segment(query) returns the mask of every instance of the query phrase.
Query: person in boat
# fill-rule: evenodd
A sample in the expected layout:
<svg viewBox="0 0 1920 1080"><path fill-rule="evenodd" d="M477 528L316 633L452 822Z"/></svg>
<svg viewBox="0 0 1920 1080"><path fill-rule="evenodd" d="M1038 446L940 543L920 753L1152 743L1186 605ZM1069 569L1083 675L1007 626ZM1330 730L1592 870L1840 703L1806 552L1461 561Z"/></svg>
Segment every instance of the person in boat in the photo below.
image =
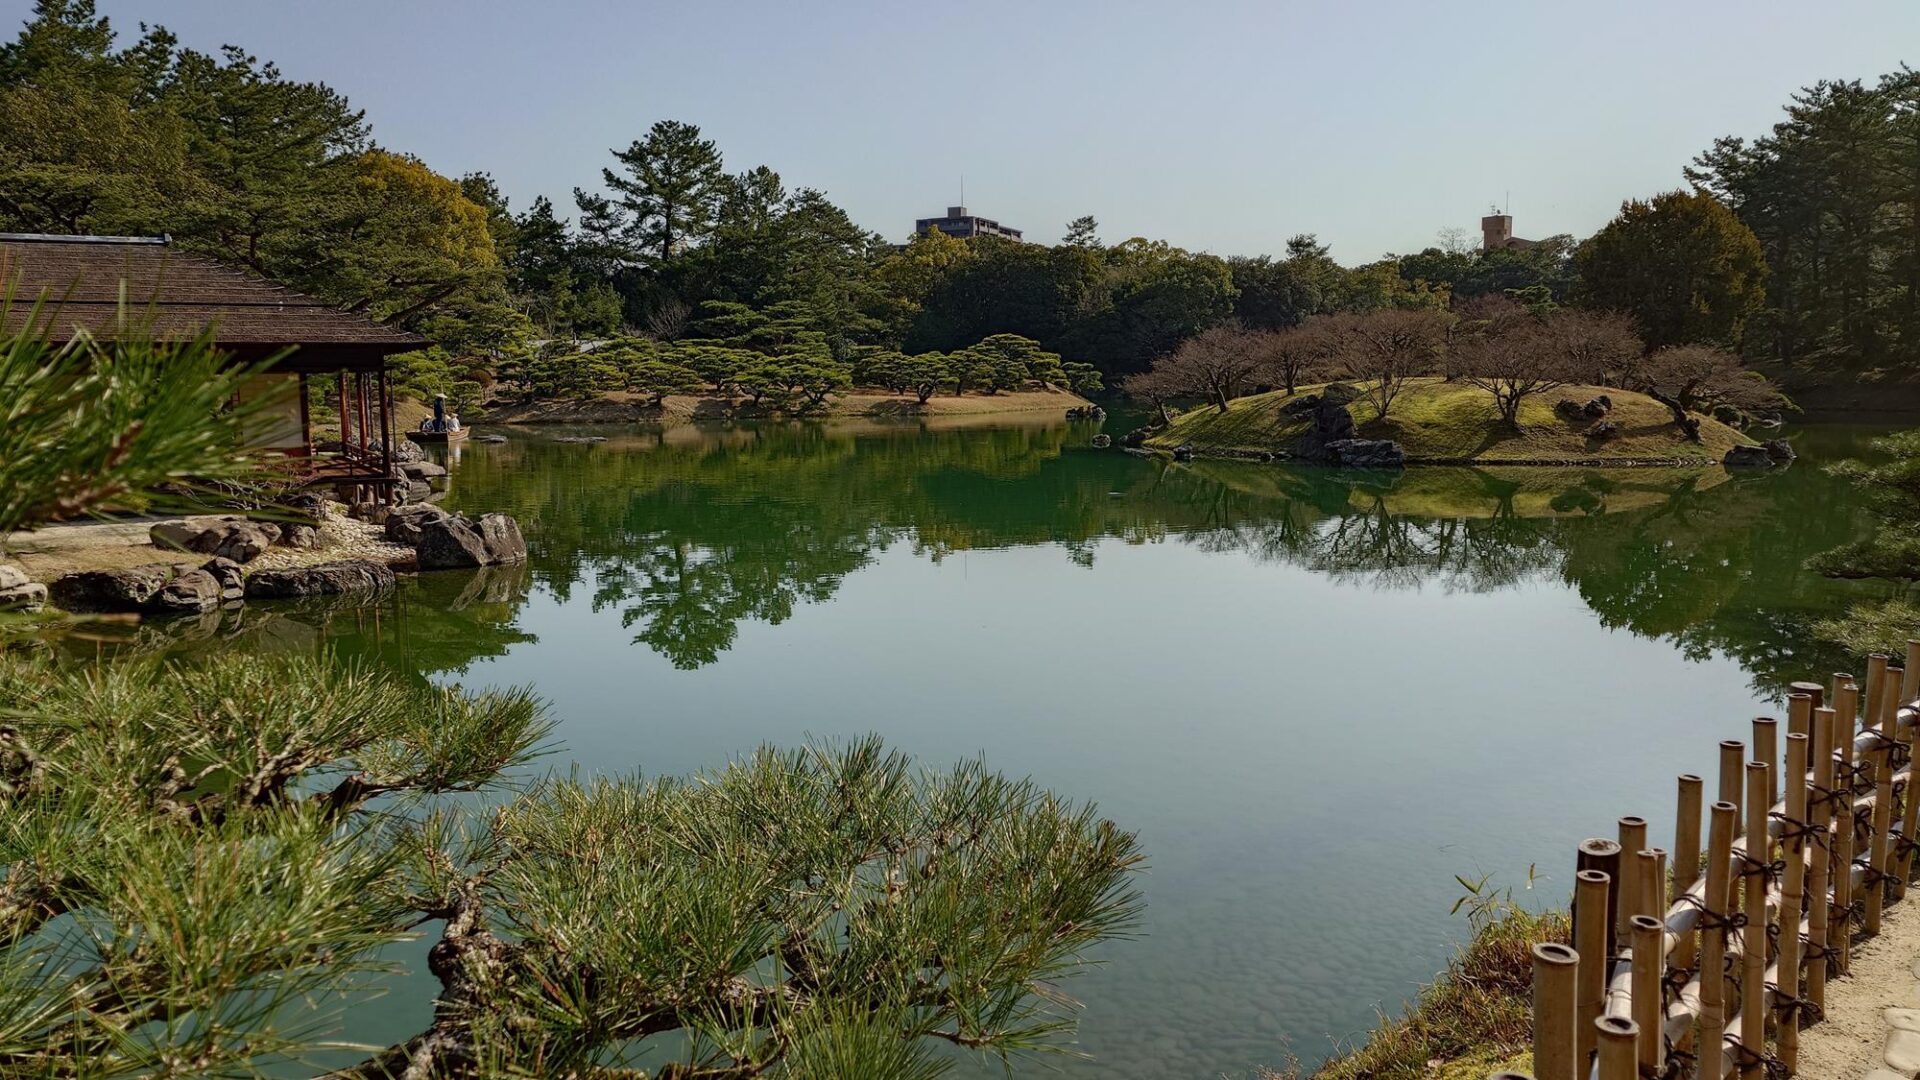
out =
<svg viewBox="0 0 1920 1080"><path fill-rule="evenodd" d="M421 430L427 432L443 433L449 431L445 394L435 394L433 402L433 417L423 420Z"/></svg>

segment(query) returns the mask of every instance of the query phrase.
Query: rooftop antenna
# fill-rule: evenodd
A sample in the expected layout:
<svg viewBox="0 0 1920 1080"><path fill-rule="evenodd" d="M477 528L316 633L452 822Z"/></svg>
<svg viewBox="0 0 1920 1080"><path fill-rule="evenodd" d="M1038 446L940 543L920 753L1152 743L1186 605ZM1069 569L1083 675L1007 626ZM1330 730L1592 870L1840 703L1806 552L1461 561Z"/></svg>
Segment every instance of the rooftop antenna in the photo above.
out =
<svg viewBox="0 0 1920 1080"><path fill-rule="evenodd" d="M1505 194L1504 207L1503 213L1504 213L1510 216L1510 189L1508 189Z"/></svg>
<svg viewBox="0 0 1920 1080"><path fill-rule="evenodd" d="M960 177L960 194L961 196L960 205L965 206L966 204L966 200L964 182L964 173L962 173Z"/></svg>

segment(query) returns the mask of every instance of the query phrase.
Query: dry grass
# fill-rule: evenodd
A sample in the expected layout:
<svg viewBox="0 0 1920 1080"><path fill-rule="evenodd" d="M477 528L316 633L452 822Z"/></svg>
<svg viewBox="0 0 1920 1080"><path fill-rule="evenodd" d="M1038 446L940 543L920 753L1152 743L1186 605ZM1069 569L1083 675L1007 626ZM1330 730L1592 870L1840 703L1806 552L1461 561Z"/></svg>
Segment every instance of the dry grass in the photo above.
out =
<svg viewBox="0 0 1920 1080"><path fill-rule="evenodd" d="M1331 1058L1309 1073L1295 1063L1261 1071L1260 1080L1480 1080L1501 1069L1527 1070L1531 1068L1531 946L1541 941L1566 942L1570 927L1565 913L1535 914L1502 902L1476 915L1474 934L1433 984L1423 989L1416 1003L1402 1016L1383 1018L1365 1044Z"/></svg>
<svg viewBox="0 0 1920 1080"><path fill-rule="evenodd" d="M1349 407L1361 437L1395 440L1411 460L1468 462L1609 460L1718 463L1729 448L1753 441L1729 426L1702 416L1700 443L1688 442L1676 428L1666 407L1642 395L1611 388L1575 385L1528 399L1522 406L1517 431L1502 424L1490 395L1469 385L1429 378L1411 381L1396 398L1387 417L1382 420L1370 398L1357 399ZM1188 442L1203 450L1258 453L1288 451L1311 422L1306 416L1286 416L1280 410L1296 396L1317 392L1318 387L1302 387L1295 396L1279 391L1233 400L1225 413L1209 405L1187 411L1148 444L1166 450ZM1619 426L1618 436L1601 443L1585 433L1598 421L1569 421L1554 414L1553 403L1563 397L1583 402L1604 392L1615 404L1607 419Z"/></svg>

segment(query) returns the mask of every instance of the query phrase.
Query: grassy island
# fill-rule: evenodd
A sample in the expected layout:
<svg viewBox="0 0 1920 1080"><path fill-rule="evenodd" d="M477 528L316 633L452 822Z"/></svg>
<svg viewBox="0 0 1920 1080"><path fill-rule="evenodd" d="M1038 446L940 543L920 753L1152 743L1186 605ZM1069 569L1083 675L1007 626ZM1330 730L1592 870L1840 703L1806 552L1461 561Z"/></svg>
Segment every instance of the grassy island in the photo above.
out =
<svg viewBox="0 0 1920 1080"><path fill-rule="evenodd" d="M1748 436L1710 417L1699 416L1699 442L1692 441L1675 425L1670 409L1646 395L1614 388L1570 384L1553 393L1529 398L1520 405L1517 427L1504 424L1489 394L1466 383L1425 378L1410 380L1392 401L1389 415L1382 419L1372 398L1364 395L1348 404L1358 438L1394 440L1411 463L1540 465L1577 464L1718 464L1731 447L1754 443ZM1291 394L1279 391L1232 399L1224 410L1209 404L1182 413L1145 443L1150 449L1167 450L1190 443L1197 454L1221 456L1289 455L1313 422L1311 412L1286 412L1288 403L1320 392L1321 386L1305 386ZM1562 398L1583 402L1604 394L1613 402L1606 417L1618 433L1602 441L1590 434L1602 419L1568 419L1556 413L1553 404Z"/></svg>

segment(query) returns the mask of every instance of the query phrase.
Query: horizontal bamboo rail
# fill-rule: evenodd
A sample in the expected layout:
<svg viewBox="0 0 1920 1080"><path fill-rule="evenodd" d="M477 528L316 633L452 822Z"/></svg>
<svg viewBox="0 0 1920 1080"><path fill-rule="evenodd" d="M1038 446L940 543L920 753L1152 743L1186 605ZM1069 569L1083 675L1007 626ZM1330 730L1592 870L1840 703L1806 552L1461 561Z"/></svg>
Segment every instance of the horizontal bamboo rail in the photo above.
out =
<svg viewBox="0 0 1920 1080"><path fill-rule="evenodd" d="M1646 820L1631 815L1617 821L1618 838L1584 840L1579 847L1571 945L1540 946L1534 952L1534 1070L1539 1080L1611 1080L1647 1076L1751 1080L1792 1074L1798 1064L1800 1028L1819 1020L1832 976L1845 974L1853 933L1877 934L1886 907L1905 897L1920 825L1920 791L1914 790L1914 750L1920 734L1920 637L1908 643L1904 668L1883 654L1868 658L1864 685L1838 674L1829 688L1811 681L1792 684L1785 723L1762 717L1752 724L1752 747L1733 739L1720 743L1716 798L1701 821L1707 782L1695 775L1680 776L1672 852L1649 846ZM1494 1080L1533 1080L1519 1073L1502 1073Z"/></svg>

